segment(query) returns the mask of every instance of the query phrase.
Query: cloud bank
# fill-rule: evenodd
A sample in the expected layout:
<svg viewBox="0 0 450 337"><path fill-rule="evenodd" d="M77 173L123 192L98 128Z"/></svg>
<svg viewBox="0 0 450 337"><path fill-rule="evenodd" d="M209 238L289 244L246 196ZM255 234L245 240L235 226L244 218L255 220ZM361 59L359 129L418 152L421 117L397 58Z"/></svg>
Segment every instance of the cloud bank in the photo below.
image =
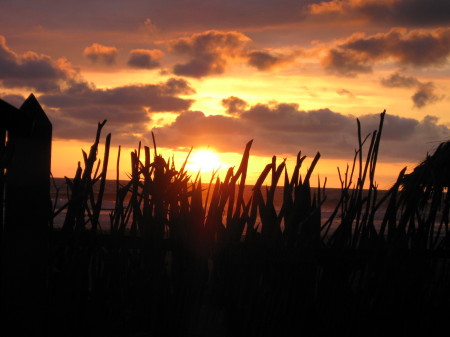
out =
<svg viewBox="0 0 450 337"><path fill-rule="evenodd" d="M148 131L148 126L152 119L152 114L160 112L171 112L178 113L189 109L193 100L177 97L181 95L191 95L196 91L183 79L171 78L165 82L156 84L131 85L106 89L99 89L85 82L81 82L59 93L40 95L38 99L45 106L46 110L55 126L54 133L56 137L66 139L90 139L92 135L91 126L107 118L109 128L122 144L134 145L139 141L142 134Z"/></svg>
<svg viewBox="0 0 450 337"><path fill-rule="evenodd" d="M410 31L400 28L394 28L386 33L380 33L368 36L361 33L357 33L340 43L337 47L329 49L326 56L322 60L322 64L327 71L337 75L353 77L360 73L367 73L372 71L373 65L379 62L393 60L399 65L405 67L423 68L433 66L441 66L447 63L447 60L450 54L450 28L440 28L432 31L420 30L414 30Z"/></svg>
<svg viewBox="0 0 450 337"><path fill-rule="evenodd" d="M275 103L273 104L257 104L235 112L231 115L214 115L206 116L202 111L186 111L181 113L172 125L153 129L160 145L171 148L210 145L219 151L234 152L249 140L254 138L253 154L266 156L277 155L294 155L300 150L311 157L319 150L325 158L347 158L352 155L357 143L356 132L356 118L338 113L328 109L302 111L297 104ZM430 148L430 142L437 142L449 139L450 130L446 125L441 125L436 117L427 116L420 120L386 114L380 160L390 161L409 160L419 161ZM363 135L369 134L378 128L379 118L378 114L360 116ZM237 102L237 97L229 97L224 104L228 109L231 102Z"/></svg>
<svg viewBox="0 0 450 337"><path fill-rule="evenodd" d="M78 73L67 60L63 58L55 60L46 55L30 51L20 54L16 53L7 46L5 37L0 35L0 81L2 85L7 88L27 88L41 92L58 91L62 83L67 82L74 81Z"/></svg>

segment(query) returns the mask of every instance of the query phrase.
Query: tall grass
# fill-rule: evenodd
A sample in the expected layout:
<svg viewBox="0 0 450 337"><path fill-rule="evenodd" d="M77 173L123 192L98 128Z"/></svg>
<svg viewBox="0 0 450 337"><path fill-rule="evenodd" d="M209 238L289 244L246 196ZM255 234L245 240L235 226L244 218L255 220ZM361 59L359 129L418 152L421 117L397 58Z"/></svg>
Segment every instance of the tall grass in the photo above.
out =
<svg viewBox="0 0 450 337"><path fill-rule="evenodd" d="M288 336L292 330L299 334L335 334L339 332L352 336L385 334L385 330L402 335L419 332L431 335L443 326L444 310L449 308L449 249L448 143L443 145L409 175L402 170L397 181L383 198L379 198L375 177L385 112L380 115L379 128L364 138L357 120L358 143L352 164L339 174L341 183L341 197L329 219L322 221L321 207L326 199L326 179L313 193L310 184L320 153L316 155L303 177L300 172L305 158L299 152L294 170L290 175L283 160L278 164L276 156L264 169L252 189L251 198L245 199L246 177L252 141L246 145L238 170L230 167L223 181L213 174L205 198L201 178L189 176L184 164L177 170L173 161L158 154L155 141L153 148L139 146L131 155L131 176L128 182L121 184L117 174L115 207L111 212L108 230L99 221L109 154L110 134L106 139L103 167L96 156L104 123L99 123L96 138L88 156L84 151L84 169L79 162L74 179L66 178L69 200L56 214L67 209L62 231L53 231L49 275L51 331L55 334L79 336L129 336L140 333L159 336ZM274 198L277 187L283 189L282 209L275 209ZM375 215L383 204L387 207L380 227L375 225ZM94 193L95 184L99 184L98 193ZM277 186L282 178L285 186Z"/></svg>

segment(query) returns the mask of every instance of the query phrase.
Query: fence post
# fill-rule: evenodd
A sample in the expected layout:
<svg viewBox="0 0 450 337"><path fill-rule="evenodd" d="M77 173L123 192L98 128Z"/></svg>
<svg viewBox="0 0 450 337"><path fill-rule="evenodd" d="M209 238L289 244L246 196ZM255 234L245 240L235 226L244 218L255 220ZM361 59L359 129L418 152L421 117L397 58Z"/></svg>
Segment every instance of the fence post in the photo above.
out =
<svg viewBox="0 0 450 337"><path fill-rule="evenodd" d="M34 95L30 95L21 106L11 117L11 124L8 131L8 150L11 154L11 159L7 166L5 204L5 226L6 232L22 231L26 228L34 232L47 232L51 206L50 195L50 176L51 152L52 126Z"/></svg>
<svg viewBox="0 0 450 337"><path fill-rule="evenodd" d="M8 325L19 335L37 336L45 333L46 325L46 295L47 273L49 252L48 241L48 227L51 214L50 178L52 126L34 95L30 95L19 109L9 107L7 114L8 121L7 128L8 141L6 148L8 159L6 165L6 174L4 178L5 199L3 240L2 245L5 253L2 257L3 276L2 289Z"/></svg>
<svg viewBox="0 0 450 337"><path fill-rule="evenodd" d="M0 99L0 207L0 221L1 235L0 240L3 236L4 224L4 176L6 165L6 138L7 130L10 124L10 117L17 109Z"/></svg>

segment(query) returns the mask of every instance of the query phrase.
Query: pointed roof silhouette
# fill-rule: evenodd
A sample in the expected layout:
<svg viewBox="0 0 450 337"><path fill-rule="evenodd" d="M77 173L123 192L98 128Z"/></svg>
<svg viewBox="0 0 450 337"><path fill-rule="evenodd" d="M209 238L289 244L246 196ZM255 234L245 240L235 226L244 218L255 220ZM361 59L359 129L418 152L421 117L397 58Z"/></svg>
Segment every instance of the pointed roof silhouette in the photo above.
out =
<svg viewBox="0 0 450 337"><path fill-rule="evenodd" d="M19 110L23 113L23 117L27 119L26 123L27 127L28 135L34 138L40 134L45 134L52 130L52 125L50 121L39 103L34 95L30 94L28 98L24 102L21 106Z"/></svg>
<svg viewBox="0 0 450 337"><path fill-rule="evenodd" d="M23 137L40 138L40 135L48 135L48 133L52 131L52 125L50 121L36 98L32 93L23 103L19 109L18 109L1 99L0 100L0 124L3 129L7 129L12 134Z"/></svg>
<svg viewBox="0 0 450 337"><path fill-rule="evenodd" d="M18 109L5 101L1 99L0 100L0 128L3 129L9 129L12 125L12 120L13 116L18 114Z"/></svg>

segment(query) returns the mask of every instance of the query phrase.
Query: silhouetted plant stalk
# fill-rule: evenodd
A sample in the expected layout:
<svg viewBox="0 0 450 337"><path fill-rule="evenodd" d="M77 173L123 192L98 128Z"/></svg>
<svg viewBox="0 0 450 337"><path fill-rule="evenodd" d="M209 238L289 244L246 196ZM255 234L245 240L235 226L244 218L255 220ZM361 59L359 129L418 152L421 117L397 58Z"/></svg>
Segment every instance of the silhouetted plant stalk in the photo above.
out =
<svg viewBox="0 0 450 337"><path fill-rule="evenodd" d="M351 326L355 331L375 320L381 320L386 311L397 309L398 327L417 316L413 309L417 303L427 306L434 314L449 303L441 297L450 294L448 267L450 146L446 143L407 176L402 169L397 181L383 197L379 198L375 176L385 113L382 112L378 129L364 138L357 119L358 146L351 165L343 172L338 168L341 185L341 196L331 216L322 224L321 208L326 199L326 180L312 193L311 178L321 154L316 155L303 178L300 172L306 157L299 152L291 176L284 160L278 164L275 155L265 167L252 189L250 200L245 200L246 179L252 140L247 144L237 171L229 167L223 181L213 172L206 194L199 174L193 179L185 169L190 152L181 168L177 170L172 159L165 160L159 153L153 136L153 155L145 145L141 161L141 145L131 153L131 174L128 182L119 182L120 146L118 150L115 206L111 211L108 235L98 235L109 154L110 134L106 139L104 161L99 175L100 161L96 158L103 123L99 123L95 141L88 156L83 152L85 169L79 164L73 179L65 178L70 192L62 231L68 239L55 242L58 271L52 277L60 286L53 296L64 296L70 288L74 293L67 303L58 302L55 306L73 314L71 324L83 326L95 325L95 320L112 323L111 331L125 328L171 335L198 333L200 320L204 329L228 329L230 335L241 333L255 336L287 333L293 327L304 329L319 326L329 332L338 327ZM277 188L283 188L282 207L276 210L274 201ZM376 225L376 216L387 205L381 225ZM395 289L399 281L403 285L402 292ZM80 235L91 239L70 240ZM411 252L423 252L416 258ZM71 307L77 307L79 312L74 314ZM283 177L284 187L277 186ZM93 187L99 182L98 193Z"/></svg>
<svg viewBox="0 0 450 337"><path fill-rule="evenodd" d="M88 155L82 150L85 167L83 171L79 162L74 179L65 178L69 191L67 204L62 207L55 215L59 213L67 207L67 211L62 230L66 232L74 231L79 232L83 231L90 222L92 232L97 232L99 215L101 211L108 164L111 134L107 135L105 146L104 163L101 173L98 172L102 161L97 161L98 145L100 141L101 131L106 122L106 120L101 123L98 123L98 127L94 144L93 144ZM97 200L95 200L95 194L93 188L94 184L100 180L100 188L97 194ZM97 166L94 172L94 166L97 162Z"/></svg>

